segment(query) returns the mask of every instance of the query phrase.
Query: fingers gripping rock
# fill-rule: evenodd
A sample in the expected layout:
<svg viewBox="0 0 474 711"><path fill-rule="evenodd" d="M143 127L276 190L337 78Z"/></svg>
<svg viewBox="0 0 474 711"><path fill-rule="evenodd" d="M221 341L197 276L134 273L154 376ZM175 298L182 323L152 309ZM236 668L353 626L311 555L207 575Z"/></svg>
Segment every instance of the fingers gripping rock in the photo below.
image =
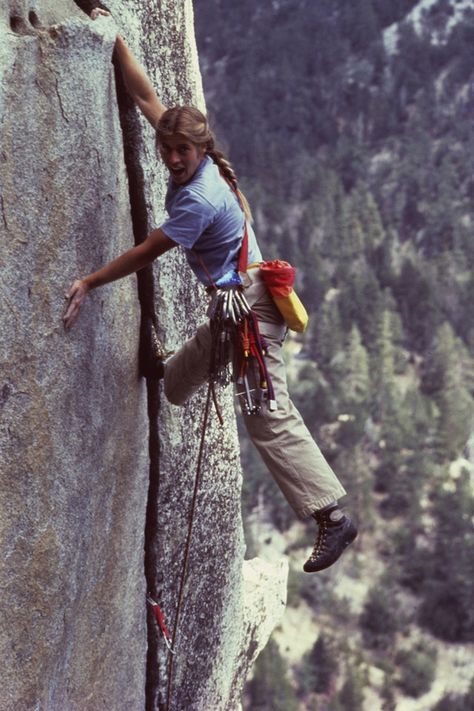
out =
<svg viewBox="0 0 474 711"><path fill-rule="evenodd" d="M110 13L110 10L102 3L98 0L74 0L75 4L89 16L91 16L93 9L100 9Z"/></svg>

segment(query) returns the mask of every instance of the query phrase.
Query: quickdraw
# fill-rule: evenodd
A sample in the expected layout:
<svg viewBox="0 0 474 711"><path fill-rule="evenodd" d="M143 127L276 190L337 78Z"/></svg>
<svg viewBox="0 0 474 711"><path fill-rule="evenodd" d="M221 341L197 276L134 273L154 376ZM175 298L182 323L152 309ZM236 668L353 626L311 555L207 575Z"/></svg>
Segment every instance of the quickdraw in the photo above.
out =
<svg viewBox="0 0 474 711"><path fill-rule="evenodd" d="M163 636L166 645L171 654L175 653L172 646L172 638L170 633L167 627L164 615L158 603L149 595L147 597L147 601L150 605L156 621L159 628Z"/></svg>
<svg viewBox="0 0 474 711"><path fill-rule="evenodd" d="M233 361L234 378L237 385L237 393L243 414L258 415L264 403L271 411L276 409L275 395L265 360L267 353L267 345L259 329L257 317L250 307L240 286L218 287L213 293L213 299L209 313L212 341L210 372L210 379L212 383L227 384L230 380L230 365Z"/></svg>

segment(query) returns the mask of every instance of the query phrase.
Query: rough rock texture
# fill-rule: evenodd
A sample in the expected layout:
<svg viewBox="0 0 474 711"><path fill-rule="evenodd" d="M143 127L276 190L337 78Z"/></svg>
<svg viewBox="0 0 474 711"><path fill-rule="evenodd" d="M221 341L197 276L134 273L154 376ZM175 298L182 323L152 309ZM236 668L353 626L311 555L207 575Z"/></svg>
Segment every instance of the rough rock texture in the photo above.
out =
<svg viewBox="0 0 474 711"><path fill-rule="evenodd" d="M156 387L138 378L139 323L154 317L169 348L178 345L204 316L204 297L176 249L139 277L132 276L93 292L72 332L63 332L64 292L75 277L94 270L141 239L162 220L165 174L155 155L153 132L130 106L119 81L118 100L111 58L117 25L145 65L166 104L203 101L192 30L192 6L188 0L108 2L115 18L92 22L71 2L0 0L0 177L1 283L0 478L1 590L0 656L3 668L0 711L123 711L166 708L168 656L150 615L146 622L145 595L147 589L158 599L172 628L197 457L205 390L181 410L166 403ZM244 547L240 515L241 474L230 390L218 394L227 421L223 429L211 413L187 585L176 649L170 709L229 710L236 708L245 675L283 610L285 567L268 568L255 561L242 567Z"/></svg>
<svg viewBox="0 0 474 711"><path fill-rule="evenodd" d="M114 38L113 28L98 30L87 25L73 3L57 3L68 10L68 21L46 31L36 31L26 20L11 29L7 6L3 3L1 35L1 132L0 153L2 244L1 396L1 491L0 518L2 549L0 651L3 669L0 700L2 710L136 709L144 707L145 683L146 626L144 608L143 542L148 472L145 384L138 379L136 360L139 309L133 276L93 294L76 328L65 335L61 320L65 304L64 293L76 275L90 271L131 245L130 211L118 113L109 109L115 104L115 87L109 60ZM37 10L41 20L49 24L54 16Z"/></svg>

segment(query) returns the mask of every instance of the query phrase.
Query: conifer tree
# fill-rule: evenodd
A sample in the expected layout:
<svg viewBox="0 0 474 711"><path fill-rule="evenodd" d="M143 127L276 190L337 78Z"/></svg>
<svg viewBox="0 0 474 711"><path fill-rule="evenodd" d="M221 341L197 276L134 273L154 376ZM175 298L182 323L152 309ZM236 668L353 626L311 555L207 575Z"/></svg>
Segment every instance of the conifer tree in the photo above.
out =
<svg viewBox="0 0 474 711"><path fill-rule="evenodd" d="M437 492L433 514L436 522L434 547L430 550L425 552L424 559L420 559L423 565L424 576L421 590L423 601L419 613L420 622L439 638L454 642L465 642L474 640L474 612L472 608L472 601L474 597L474 582L472 574L474 567L474 544L472 536L472 522L474 515L474 497L472 492L469 472L465 471L458 478L445 481L444 488Z"/></svg>
<svg viewBox="0 0 474 711"><path fill-rule="evenodd" d="M358 219L363 233L364 248L368 250L373 250L379 247L384 241L386 237L379 210L372 194L364 183L358 183L353 192L353 198L357 212Z"/></svg>
<svg viewBox="0 0 474 711"><path fill-rule="evenodd" d="M389 593L390 592L387 586L380 584L375 586L370 590L361 615L359 623L362 630L365 643L369 648L381 650L387 649L392 644L395 633L398 628L397 606L396 601Z"/></svg>
<svg viewBox="0 0 474 711"><path fill-rule="evenodd" d="M337 662L335 658L330 644L324 634L321 633L310 651L304 659L301 671L301 683L305 693L326 693L330 690L331 682L337 672Z"/></svg>
<svg viewBox="0 0 474 711"><path fill-rule="evenodd" d="M361 335L358 327L354 324L351 329L347 344L344 350L344 356L343 367L340 368L341 380L341 394L345 402L358 404L365 403L368 399L370 391L369 359L367 351L363 345Z"/></svg>
<svg viewBox="0 0 474 711"><path fill-rule="evenodd" d="M463 343L455 335L452 328L448 323L444 323L437 331L432 359L432 368L441 375L441 382L440 387L436 394L436 401L440 412L439 423L439 437L441 450L449 457L455 457L460 455L473 429L474 418L473 381L473 361Z"/></svg>
<svg viewBox="0 0 474 711"><path fill-rule="evenodd" d="M341 710L350 709L353 711L363 711L363 704L364 700L362 680L358 672L349 668L346 679L337 699L340 706Z"/></svg>
<svg viewBox="0 0 474 711"><path fill-rule="evenodd" d="M298 711L298 705L295 693L288 678L288 672L286 664L279 651L278 646L274 640L270 639L267 645L258 657L255 666L254 676L247 686L246 690L250 699L250 708L254 711Z"/></svg>
<svg viewBox="0 0 474 711"><path fill-rule="evenodd" d="M377 335L375 343L375 350L371 360L373 399L377 418L383 422L385 426L395 420L399 411L400 398L397 389L395 378L395 354L392 339L392 320L390 311L383 310L377 322Z"/></svg>
<svg viewBox="0 0 474 711"><path fill-rule="evenodd" d="M311 341L317 361L323 369L327 367L335 355L343 350L344 337L338 303L338 292L334 288L328 291L322 304L318 318L314 319L311 334Z"/></svg>

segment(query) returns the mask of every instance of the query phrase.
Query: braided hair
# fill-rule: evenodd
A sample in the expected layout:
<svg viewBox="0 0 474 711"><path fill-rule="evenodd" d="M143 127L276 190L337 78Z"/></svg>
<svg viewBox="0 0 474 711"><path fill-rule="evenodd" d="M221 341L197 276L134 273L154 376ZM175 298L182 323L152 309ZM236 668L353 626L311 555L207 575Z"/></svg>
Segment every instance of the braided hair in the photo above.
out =
<svg viewBox="0 0 474 711"><path fill-rule="evenodd" d="M232 166L222 151L215 146L216 139L209 127L206 116L197 108L190 106L177 106L164 111L156 127L156 137L157 143L173 135L180 134L196 146L205 148L205 153L210 156L223 176L231 186L237 195L247 218L251 221L251 212L247 201L243 193L239 190L237 178Z"/></svg>

